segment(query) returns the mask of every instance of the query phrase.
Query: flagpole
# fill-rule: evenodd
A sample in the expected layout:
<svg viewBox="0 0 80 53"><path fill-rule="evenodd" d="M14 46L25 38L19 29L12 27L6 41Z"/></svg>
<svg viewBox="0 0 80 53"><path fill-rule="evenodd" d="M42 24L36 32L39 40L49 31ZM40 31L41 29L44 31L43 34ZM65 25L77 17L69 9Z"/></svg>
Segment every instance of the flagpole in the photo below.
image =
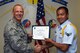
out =
<svg viewBox="0 0 80 53"><path fill-rule="evenodd" d="M32 4L34 4L34 0L32 0Z"/></svg>

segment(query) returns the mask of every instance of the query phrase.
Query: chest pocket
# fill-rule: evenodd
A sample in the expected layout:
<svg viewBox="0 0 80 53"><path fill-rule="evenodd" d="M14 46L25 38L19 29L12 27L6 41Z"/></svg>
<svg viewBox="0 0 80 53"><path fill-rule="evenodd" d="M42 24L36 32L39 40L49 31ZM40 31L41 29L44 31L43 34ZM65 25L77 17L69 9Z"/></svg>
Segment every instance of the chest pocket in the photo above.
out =
<svg viewBox="0 0 80 53"><path fill-rule="evenodd" d="M67 26L68 25L64 26L61 30L57 30L59 31L55 34L57 35L56 38L56 42L61 43L62 43L64 34L64 31Z"/></svg>
<svg viewBox="0 0 80 53"><path fill-rule="evenodd" d="M18 27L16 30L19 36L24 36L25 34L25 33L22 28Z"/></svg>
<svg viewBox="0 0 80 53"><path fill-rule="evenodd" d="M62 41L63 35L62 37L61 30L57 30L55 34L56 38L56 42L61 43Z"/></svg>

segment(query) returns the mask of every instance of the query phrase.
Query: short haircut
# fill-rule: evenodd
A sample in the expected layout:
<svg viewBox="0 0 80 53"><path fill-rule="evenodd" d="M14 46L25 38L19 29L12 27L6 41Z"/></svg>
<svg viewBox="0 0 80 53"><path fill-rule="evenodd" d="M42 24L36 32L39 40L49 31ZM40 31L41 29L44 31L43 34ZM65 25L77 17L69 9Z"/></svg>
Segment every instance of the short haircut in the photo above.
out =
<svg viewBox="0 0 80 53"><path fill-rule="evenodd" d="M14 12L14 8L17 6L21 6L23 11L24 11L23 8L24 7L20 4L17 4L13 6L13 10Z"/></svg>
<svg viewBox="0 0 80 53"><path fill-rule="evenodd" d="M62 6L60 7L55 11L58 12L58 10L63 9L65 10L66 14L69 14L68 9L67 7Z"/></svg>

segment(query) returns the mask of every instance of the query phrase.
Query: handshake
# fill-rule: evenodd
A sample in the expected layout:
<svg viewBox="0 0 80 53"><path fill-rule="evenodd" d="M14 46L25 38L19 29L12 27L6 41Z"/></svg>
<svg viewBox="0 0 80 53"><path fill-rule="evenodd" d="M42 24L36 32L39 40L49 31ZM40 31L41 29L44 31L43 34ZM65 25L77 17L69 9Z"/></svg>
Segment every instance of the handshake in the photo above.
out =
<svg viewBox="0 0 80 53"><path fill-rule="evenodd" d="M42 49L42 46L38 44L37 44L34 49L34 53L40 53Z"/></svg>
<svg viewBox="0 0 80 53"><path fill-rule="evenodd" d="M44 49L48 47L45 45L41 45L37 44L34 49L34 53L39 53Z"/></svg>
<svg viewBox="0 0 80 53"><path fill-rule="evenodd" d="M52 47L54 45L50 43L54 42L50 39L46 38L45 39L45 40L47 44L41 45L40 46L38 42L36 46L35 45L34 53L40 53L43 49Z"/></svg>

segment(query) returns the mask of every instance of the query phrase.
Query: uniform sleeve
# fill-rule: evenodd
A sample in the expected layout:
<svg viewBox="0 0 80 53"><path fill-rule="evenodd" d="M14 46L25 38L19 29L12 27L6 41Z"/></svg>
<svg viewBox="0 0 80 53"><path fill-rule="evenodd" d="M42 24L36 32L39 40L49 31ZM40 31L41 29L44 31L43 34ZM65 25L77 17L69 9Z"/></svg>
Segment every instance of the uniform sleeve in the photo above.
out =
<svg viewBox="0 0 80 53"><path fill-rule="evenodd" d="M28 44L27 41L27 35L23 34L23 33L18 31L14 28L10 28L9 32L8 30L8 35L7 36L9 37L9 41L8 39L10 45L13 50L19 53L33 53L33 49L29 47L32 46Z"/></svg>
<svg viewBox="0 0 80 53"><path fill-rule="evenodd" d="M64 35L62 43L67 44L72 44L72 40L73 41L76 34L76 31L73 26L69 25L68 24L64 31Z"/></svg>

